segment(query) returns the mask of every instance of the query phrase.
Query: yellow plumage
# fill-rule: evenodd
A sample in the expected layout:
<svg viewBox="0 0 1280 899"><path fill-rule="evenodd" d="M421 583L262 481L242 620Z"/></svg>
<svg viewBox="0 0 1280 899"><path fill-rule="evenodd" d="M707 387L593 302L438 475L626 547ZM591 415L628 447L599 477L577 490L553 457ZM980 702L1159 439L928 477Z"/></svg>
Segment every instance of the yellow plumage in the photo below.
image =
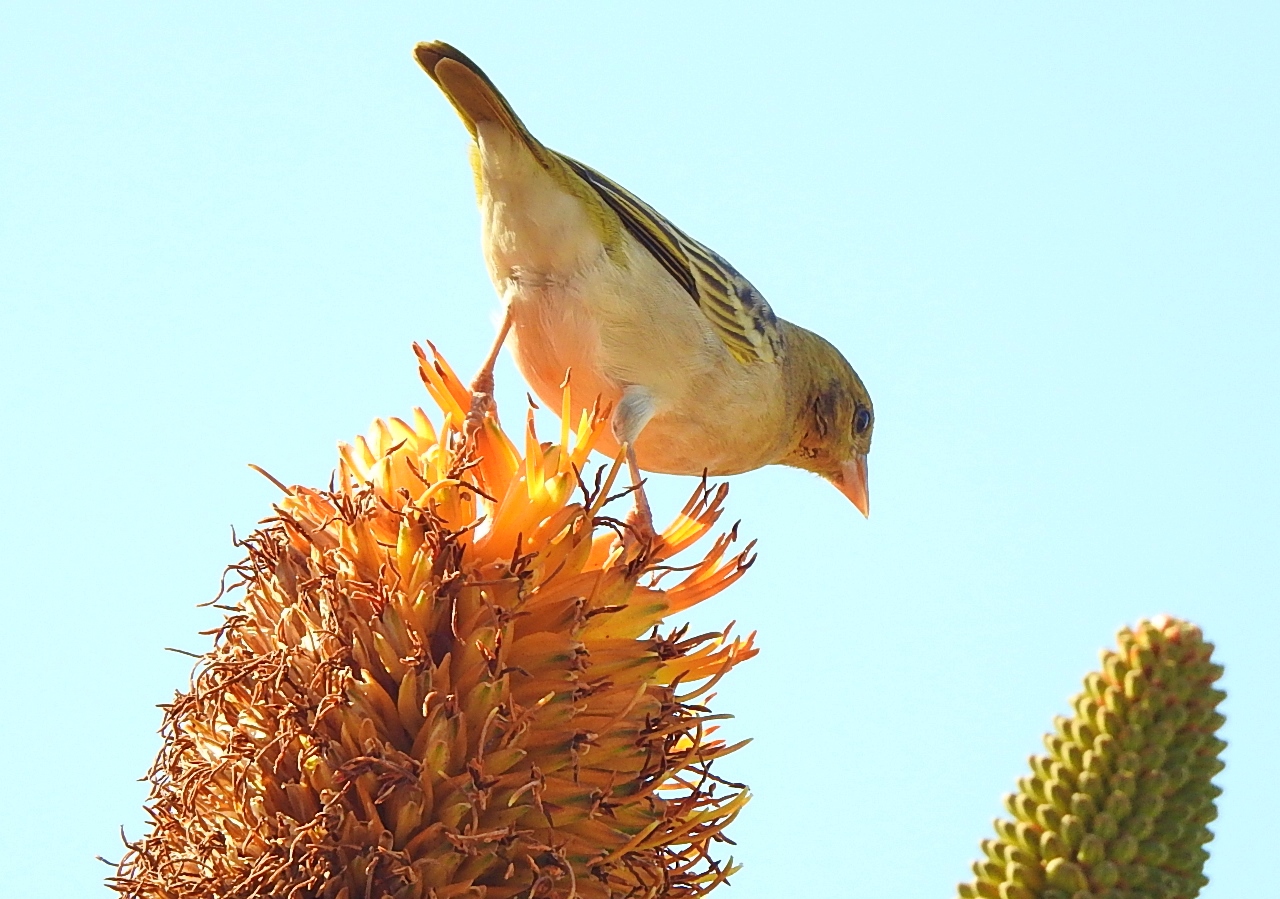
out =
<svg viewBox="0 0 1280 899"><path fill-rule="evenodd" d="M833 482L866 514L866 461L873 425L872 405L864 385L839 351L819 336L777 317L761 294L724 259L680 230L648 205L594 169L541 145L478 66L447 43L431 42L416 47L417 60L447 96L474 139L473 157L486 263L506 310L500 344L509 330L516 363L536 393L554 408L565 373L572 370L576 395L588 404L597 397L611 408L615 444L628 446L633 467L674 474L734 474L777 462L815 472ZM476 384L482 397L490 391L488 366Z"/></svg>

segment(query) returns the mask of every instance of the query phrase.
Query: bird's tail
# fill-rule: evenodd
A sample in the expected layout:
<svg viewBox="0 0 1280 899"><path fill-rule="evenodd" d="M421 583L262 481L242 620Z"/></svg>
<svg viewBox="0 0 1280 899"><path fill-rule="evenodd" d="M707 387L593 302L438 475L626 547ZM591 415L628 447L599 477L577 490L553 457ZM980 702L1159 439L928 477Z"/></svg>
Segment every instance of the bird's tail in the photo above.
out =
<svg viewBox="0 0 1280 899"><path fill-rule="evenodd" d="M418 63L437 84L457 111L474 139L477 135L477 126L482 123L491 122L497 123L537 154L542 147L520 120L502 94L478 66L460 51L444 42L434 41L417 44L414 52Z"/></svg>

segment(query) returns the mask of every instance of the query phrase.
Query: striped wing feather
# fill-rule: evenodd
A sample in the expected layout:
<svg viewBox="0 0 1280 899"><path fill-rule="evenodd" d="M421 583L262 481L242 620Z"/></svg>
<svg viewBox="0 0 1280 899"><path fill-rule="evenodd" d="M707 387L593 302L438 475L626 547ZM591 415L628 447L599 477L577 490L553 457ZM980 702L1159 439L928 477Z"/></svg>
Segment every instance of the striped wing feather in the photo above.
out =
<svg viewBox="0 0 1280 899"><path fill-rule="evenodd" d="M679 230L664 217L624 188L588 166L557 153L575 174L588 184L617 215L629 233L653 255L698 306L734 358L742 364L774 361L780 351L776 316L761 294L723 258Z"/></svg>

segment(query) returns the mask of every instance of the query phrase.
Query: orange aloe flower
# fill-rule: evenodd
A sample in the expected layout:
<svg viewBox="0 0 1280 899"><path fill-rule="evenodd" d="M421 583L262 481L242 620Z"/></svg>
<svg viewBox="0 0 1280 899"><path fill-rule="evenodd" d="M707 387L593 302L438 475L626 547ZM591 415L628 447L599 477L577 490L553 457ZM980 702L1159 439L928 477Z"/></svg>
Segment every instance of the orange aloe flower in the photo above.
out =
<svg viewBox="0 0 1280 899"><path fill-rule="evenodd" d="M288 487L273 516L241 544L249 555L233 569L244 592L185 692L166 708L163 747L151 773L150 832L130 846L110 885L129 897L309 897L340 899L692 897L704 895L737 869L716 856L726 828L749 798L746 788L712 773L712 763L739 748L718 739L707 695L722 676L756 652L751 638L661 629L664 619L720 592L752 564L751 548L733 551L734 532L720 535L698 562L678 568L667 563L711 531L722 514L726 488L701 487L652 547L624 542L606 508L620 468L618 460L587 478L588 455L607 422L593 413L571 422L567 385L558 441L539 442L530 417L521 447L490 417L468 442L461 434L471 394L433 348L417 349L422 379L443 417L438 429L424 412L374 423L371 434L341 448L336 479L328 490Z"/></svg>

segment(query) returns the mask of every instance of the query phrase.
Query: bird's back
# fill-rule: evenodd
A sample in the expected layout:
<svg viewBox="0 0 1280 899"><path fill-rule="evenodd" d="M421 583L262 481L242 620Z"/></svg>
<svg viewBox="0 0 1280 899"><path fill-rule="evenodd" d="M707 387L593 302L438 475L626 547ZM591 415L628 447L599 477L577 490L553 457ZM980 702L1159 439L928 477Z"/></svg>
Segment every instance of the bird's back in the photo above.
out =
<svg viewBox="0 0 1280 899"><path fill-rule="evenodd" d="M540 398L557 408L565 372L571 371L575 406L618 405L628 388L643 388L652 416L635 442L641 466L655 472L732 474L781 460L794 442L797 401L785 382L786 329L757 290L721 257L683 232L641 200L594 169L547 148L533 136L484 73L464 55L443 43L419 45L417 58L454 104L474 139L473 158L486 262L497 290L509 306L515 362Z"/></svg>

